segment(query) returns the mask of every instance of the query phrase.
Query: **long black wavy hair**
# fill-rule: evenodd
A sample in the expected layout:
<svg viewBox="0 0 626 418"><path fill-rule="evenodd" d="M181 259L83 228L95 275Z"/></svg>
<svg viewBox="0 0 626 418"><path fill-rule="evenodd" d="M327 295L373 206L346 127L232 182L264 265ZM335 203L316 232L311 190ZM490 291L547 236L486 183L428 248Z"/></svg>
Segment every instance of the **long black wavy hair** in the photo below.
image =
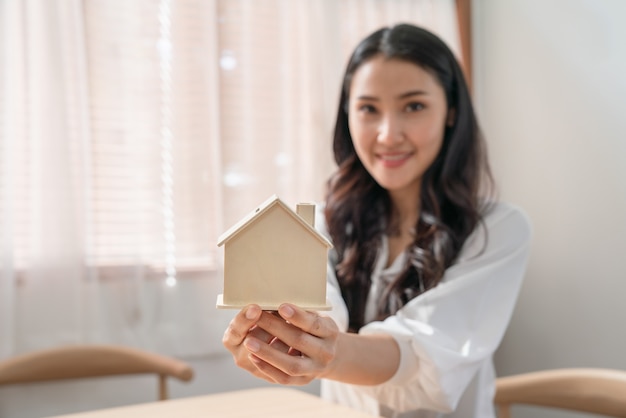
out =
<svg viewBox="0 0 626 418"><path fill-rule="evenodd" d="M400 24L380 29L368 36L357 46L348 62L343 81L333 140L333 150L338 169L328 181L325 212L329 233L333 241L338 258L336 274L350 314L350 330L355 331L365 324L365 307L371 282L371 276L382 236L393 232L392 217L393 208L387 191L378 184L364 167L355 152L348 124L348 103L352 78L356 70L364 63L376 56L402 60L415 64L432 74L444 89L448 108L454 112L454 123L446 126L441 150L432 165L423 175L420 200L420 215L415 228L415 238L409 250L409 260L403 272L385 289L377 310L378 320L393 314L411 299L437 285L448 267L454 262L467 238L479 225L488 205L493 200L494 184L487 158L485 144L477 123L470 96L462 71L454 55L442 40L427 30L408 24Z"/></svg>

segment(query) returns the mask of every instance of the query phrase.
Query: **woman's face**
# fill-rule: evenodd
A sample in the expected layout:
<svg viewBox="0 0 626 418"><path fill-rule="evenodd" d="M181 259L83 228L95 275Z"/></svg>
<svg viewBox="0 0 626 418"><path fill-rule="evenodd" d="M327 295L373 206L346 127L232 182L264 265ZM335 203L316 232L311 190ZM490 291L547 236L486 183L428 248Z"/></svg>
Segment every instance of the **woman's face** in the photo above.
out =
<svg viewBox="0 0 626 418"><path fill-rule="evenodd" d="M354 147L360 160L378 184L389 191L392 197L399 196L418 199L423 175L436 158L442 146L445 127L448 119L448 113L445 92L434 76L420 67L407 61L376 56L362 64L355 72L350 85L348 121Z"/></svg>

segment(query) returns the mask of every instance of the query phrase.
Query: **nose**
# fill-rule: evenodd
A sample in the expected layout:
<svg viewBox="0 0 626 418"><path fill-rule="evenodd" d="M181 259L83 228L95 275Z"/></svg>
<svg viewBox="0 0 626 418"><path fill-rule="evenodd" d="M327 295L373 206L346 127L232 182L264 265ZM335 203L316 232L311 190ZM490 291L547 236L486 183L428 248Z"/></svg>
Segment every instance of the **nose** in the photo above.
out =
<svg viewBox="0 0 626 418"><path fill-rule="evenodd" d="M377 131L377 142L384 145L391 146L403 141L404 135L402 123L399 118L393 115L387 115L381 119L380 124Z"/></svg>

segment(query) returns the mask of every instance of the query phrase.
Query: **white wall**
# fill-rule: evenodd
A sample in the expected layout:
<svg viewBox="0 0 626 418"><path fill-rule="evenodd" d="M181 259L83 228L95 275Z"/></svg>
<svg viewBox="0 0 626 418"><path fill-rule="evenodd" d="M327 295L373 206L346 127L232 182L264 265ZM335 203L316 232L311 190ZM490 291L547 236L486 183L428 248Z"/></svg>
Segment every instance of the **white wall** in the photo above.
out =
<svg viewBox="0 0 626 418"><path fill-rule="evenodd" d="M496 366L500 375L558 367L609 367L626 369L626 199L626 1L620 0L474 0L475 91L480 120L489 143L493 166L503 198L522 206L532 218L534 229L530 266L511 325L496 358ZM521 408L516 417L562 417L575 415Z"/></svg>

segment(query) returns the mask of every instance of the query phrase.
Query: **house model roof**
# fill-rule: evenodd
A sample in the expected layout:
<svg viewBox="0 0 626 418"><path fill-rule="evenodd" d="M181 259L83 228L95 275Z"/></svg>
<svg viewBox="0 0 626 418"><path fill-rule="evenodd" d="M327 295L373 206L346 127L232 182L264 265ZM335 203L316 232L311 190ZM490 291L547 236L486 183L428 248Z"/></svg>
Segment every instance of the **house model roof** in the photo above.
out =
<svg viewBox="0 0 626 418"><path fill-rule="evenodd" d="M326 297L327 263L328 251L333 245L313 227L315 206L310 204L299 204L296 212L291 209L274 194L218 238L218 246L224 247L224 293L218 296L216 306L221 309L239 309L254 302L265 310L277 310L281 303L289 302L310 310L327 310L332 308Z"/></svg>
<svg viewBox="0 0 626 418"><path fill-rule="evenodd" d="M332 244L312 226L310 225L295 212L276 195L273 195L225 232L218 238L218 246L221 246L244 230L256 220L265 212L276 205L280 206L301 225L316 238L329 248L332 248Z"/></svg>

